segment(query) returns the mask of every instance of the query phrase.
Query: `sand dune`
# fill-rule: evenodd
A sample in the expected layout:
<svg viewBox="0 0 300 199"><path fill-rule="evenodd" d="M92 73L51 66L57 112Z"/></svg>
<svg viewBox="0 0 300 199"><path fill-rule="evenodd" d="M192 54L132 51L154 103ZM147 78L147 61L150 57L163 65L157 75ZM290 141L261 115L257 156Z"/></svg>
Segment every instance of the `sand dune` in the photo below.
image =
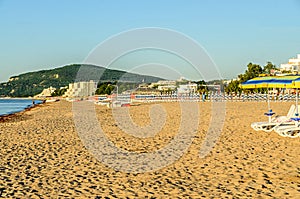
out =
<svg viewBox="0 0 300 199"><path fill-rule="evenodd" d="M300 138L293 139L281 137L275 133L254 132L250 127L251 122L268 120L263 114L266 110L266 102L227 102L225 123L221 134L213 150L204 158L199 158L199 152L210 123L212 106L210 102L200 103L199 124L198 130L192 143L187 152L176 162L159 170L143 173L127 173L115 170L98 161L84 146L76 131L72 111L72 104L64 101L46 104L1 122L0 129L0 196L6 198L56 198L63 197L86 198L98 198L106 196L110 198L199 198L203 197L216 198L300 198ZM96 111L99 121L106 135L117 147L131 152L148 153L158 150L170 142L177 134L181 119L181 109L177 103L162 103L161 105L166 111L166 123L154 137L138 138L125 133L118 127L118 123L114 120L111 109L97 106ZM129 107L129 111L133 121L138 125L144 126L150 124L149 111L153 104L141 104L143 105ZM273 110L278 114L285 114L292 102L283 103L275 102L271 104Z"/></svg>

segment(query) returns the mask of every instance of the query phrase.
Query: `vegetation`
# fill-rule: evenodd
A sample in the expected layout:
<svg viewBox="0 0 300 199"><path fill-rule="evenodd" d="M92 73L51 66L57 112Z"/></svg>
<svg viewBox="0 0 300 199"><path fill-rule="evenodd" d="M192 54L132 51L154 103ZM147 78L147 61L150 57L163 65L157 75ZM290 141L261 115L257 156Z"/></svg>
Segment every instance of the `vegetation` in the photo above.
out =
<svg viewBox="0 0 300 199"><path fill-rule="evenodd" d="M67 88L63 88L61 89L57 89L54 91L55 92L50 95L53 97L55 97L64 95L64 94L67 90Z"/></svg>
<svg viewBox="0 0 300 199"><path fill-rule="evenodd" d="M271 71L274 70L276 70L277 69L275 65L274 66L271 62L267 62L267 64L265 65L263 70L265 74L267 74L271 75Z"/></svg>
<svg viewBox="0 0 300 199"><path fill-rule="evenodd" d="M99 83L98 85L98 89L96 91L96 95L102 95L106 94L110 95L115 88L115 85L117 84L112 84L111 82L108 82L104 83Z"/></svg>
<svg viewBox="0 0 300 199"><path fill-rule="evenodd" d="M247 66L247 69L244 74L242 74L238 75L238 79L236 80L231 81L225 88L225 92L229 94L230 93L241 94L242 90L239 86L241 83L253 78L257 77L261 74L271 75L271 71L277 69L275 65L270 62L266 62L268 63L262 68L260 65L256 64L249 63ZM265 89L248 89L243 91L247 92L245 93L254 92L265 92Z"/></svg>
<svg viewBox="0 0 300 199"><path fill-rule="evenodd" d="M0 83L0 96L21 97L25 97L37 95L43 91L43 89L48 88L51 86L57 88L65 87L70 83L77 81L88 81L93 80L103 82L112 82L116 81L127 82L144 82L148 83L161 80L163 79L151 76L140 75L117 70L113 70L91 65L86 65L74 64L72 65L68 65L60 68L56 68L51 70L44 70L22 74L18 76L11 77L9 81L4 83ZM61 95L65 90L58 90L52 95Z"/></svg>
<svg viewBox="0 0 300 199"><path fill-rule="evenodd" d="M0 84L0 96L23 97L33 96L41 93L45 88L54 87L63 89L56 89L52 96L60 96L64 94L67 89L61 87L65 87L70 83L81 81L91 81L89 80L99 81L98 88L95 94L111 94L112 92L116 92L116 88L118 88L118 92L121 93L126 90L130 90L137 88L138 84L143 82L146 83L156 82L163 79L157 77L141 75L129 73L123 71L107 69L105 68L92 65L86 65L75 64L69 65L63 67L50 70L44 70L22 74L18 76L11 77L9 81ZM262 67L257 64L249 63L244 74L240 74L237 79L230 82L229 84L225 86L225 92L239 94L243 91L239 86L241 83L253 78L257 77L261 74L271 75L274 69L276 71L276 66L270 62L267 62L265 66ZM207 93L208 91L207 84L212 84L212 82L198 81L194 81L198 86L198 93ZM265 89L248 89L243 92L265 92ZM186 83L188 82L179 82L177 85ZM166 92L171 94L171 90Z"/></svg>
<svg viewBox="0 0 300 199"><path fill-rule="evenodd" d="M139 83L127 82L118 82L114 81L116 82L100 82L97 87L98 89L96 91L96 95L102 95L107 94L109 95L113 93L121 93L125 91L136 89L138 87Z"/></svg>
<svg viewBox="0 0 300 199"><path fill-rule="evenodd" d="M198 90L197 91L201 94L208 93L208 89L206 85L208 84L203 80L199 81L196 81L192 83L196 83L198 88Z"/></svg>

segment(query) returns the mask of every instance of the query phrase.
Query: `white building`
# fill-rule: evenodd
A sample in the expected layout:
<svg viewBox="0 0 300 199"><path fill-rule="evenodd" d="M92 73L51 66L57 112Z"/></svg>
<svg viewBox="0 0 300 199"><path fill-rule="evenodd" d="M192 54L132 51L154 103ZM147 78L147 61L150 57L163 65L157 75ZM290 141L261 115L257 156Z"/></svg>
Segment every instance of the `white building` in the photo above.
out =
<svg viewBox="0 0 300 199"><path fill-rule="evenodd" d="M178 87L177 92L178 95L187 94L193 94L197 92L197 84L193 83L191 84L179 85L179 89Z"/></svg>
<svg viewBox="0 0 300 199"><path fill-rule="evenodd" d="M68 89L64 95L66 97L86 97L95 95L95 91L97 90L97 82L95 82L91 80L90 82L78 82L69 84L69 88Z"/></svg>
<svg viewBox="0 0 300 199"><path fill-rule="evenodd" d="M176 81L170 80L161 80L156 83L158 85L175 85L176 83Z"/></svg>
<svg viewBox="0 0 300 199"><path fill-rule="evenodd" d="M281 65L280 70L283 71L291 71L292 73L296 73L300 72L300 53L299 55L298 53L297 58L295 58L289 59L288 63L282 64Z"/></svg>
<svg viewBox="0 0 300 199"><path fill-rule="evenodd" d="M223 80L223 84L226 85L227 85L233 81L239 80L237 79L232 79L230 80Z"/></svg>
<svg viewBox="0 0 300 199"><path fill-rule="evenodd" d="M175 86L176 85L176 81L170 80L161 80L155 83L150 83L152 84L148 87L152 88L156 86L159 86L157 87L162 86Z"/></svg>
<svg viewBox="0 0 300 199"><path fill-rule="evenodd" d="M173 85L160 85L160 87L159 85L157 89L160 91L161 91L176 90L177 86Z"/></svg>

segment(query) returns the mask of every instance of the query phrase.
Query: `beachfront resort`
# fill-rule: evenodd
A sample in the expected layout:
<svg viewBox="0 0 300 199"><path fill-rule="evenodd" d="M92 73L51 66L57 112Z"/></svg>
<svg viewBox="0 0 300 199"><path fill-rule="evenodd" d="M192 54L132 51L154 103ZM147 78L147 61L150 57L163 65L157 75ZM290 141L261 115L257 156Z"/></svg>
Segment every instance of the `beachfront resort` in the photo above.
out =
<svg viewBox="0 0 300 199"><path fill-rule="evenodd" d="M196 83L181 78L177 80L160 80L156 82L139 84L136 88L119 92L119 87L125 85L114 85L115 90L106 95L96 95L98 87L98 85L95 81L70 83L68 87L64 87L66 90L63 96L67 101L72 101L89 100L93 102L97 105L104 105L110 108L125 107L129 107L133 104L138 103L181 102L187 101L191 102L222 102L227 101L244 102L248 101L267 102L267 112L263 114L269 117L267 122L255 122L250 125L256 131L262 131L269 132L274 131L283 137L295 138L300 137L300 128L297 123L300 121L298 103L298 88L300 88L300 77L298 74L300 71L300 54L295 58L289 59L288 63L281 64L280 68L277 68L269 62L264 68L264 74L259 70L260 66L250 63L244 75L239 75L237 79L229 81L223 81L219 84L209 85L202 81L200 85ZM275 113L270 106L270 102L293 102L294 100L296 104L291 106L286 116L275 116L274 118ZM37 97L48 97L57 90L51 87L45 90ZM250 78L247 73L254 73L250 70L254 67L257 74ZM237 88L236 86L234 91L230 90L230 85L239 83ZM111 85L107 85L107 89ZM46 94L49 96L42 96ZM123 84L128 82L122 82Z"/></svg>
<svg viewBox="0 0 300 199"><path fill-rule="evenodd" d="M300 38L300 0L274 1L270 0L232 1L141 1L137 0L127 1L18 1L0 0L1 35L0 44L0 199L146 199L300 199Z"/></svg>
<svg viewBox="0 0 300 199"><path fill-rule="evenodd" d="M187 81L182 78L176 81L165 80L149 83L140 83L133 89L121 91L121 85L115 86L110 95L96 95L98 85L93 81L72 83L59 89L65 91L61 97L52 97L63 99L55 102L41 104L27 111L8 116L0 119L0 196L6 198L99 198L103 197L116 198L195 198L203 197L212 198L298 198L299 194L300 175L299 148L300 141L298 93L300 78L297 74L300 70L299 62L291 62L277 70L271 70L269 75L263 73L241 83L238 78L223 83L234 90L229 90L217 84L199 84ZM127 162L123 159L114 159L113 165L121 161L121 167L129 170L116 169L95 154L96 150L86 145L87 142L106 150L104 154L113 157L117 155L115 151L105 145L97 143L104 137L85 141L93 134L82 134L78 129L78 124L74 119L79 116L79 121L86 121L82 126L88 131L99 124L105 136L118 148L124 150L121 154L127 152L146 155L158 151L164 161L171 156L170 151L176 153L181 146L179 141L178 149L161 151L177 138L177 134L184 124L195 120L192 140L183 155L171 163L155 170L147 170L147 163L153 161L157 166L164 162L151 159L139 166L146 172L128 172L139 161ZM159 129L153 137L138 137L129 133L130 127L136 132L144 132L148 128ZM50 87L36 97L49 98L55 93L59 93L56 88ZM193 117L181 107L195 105L197 112ZM85 113L95 113L97 125L91 125L92 116ZM203 155L199 156L207 146L212 147ZM126 119L126 113L130 113L130 119ZM105 88L111 88L108 84L104 84ZM160 107L163 112L155 110ZM83 109L75 110L82 105ZM254 65L249 65L248 70ZM120 120L116 120L118 114Z"/></svg>
<svg viewBox="0 0 300 199"><path fill-rule="evenodd" d="M51 98L57 90L64 91L61 95L62 98L70 101L75 100L94 97L94 100L103 100L107 98L111 99L113 96L118 95L119 99L129 97L131 100L136 99L149 101L154 100L182 100L187 99L199 101L214 101L225 101L231 100L238 101L262 101L267 99L266 90L258 90L240 89L240 84L250 78L245 79L242 75L234 79L208 82L200 81L201 82L187 80L182 77L177 80L160 80L156 82L146 83L141 82L141 83L132 84L130 89L124 89L124 85L128 86L132 82L120 82L114 83L108 82L104 90L110 88L110 92L99 92L99 85L96 81L92 80L84 82L80 82L70 83L68 86L57 88L52 87L46 88L39 94L34 97L38 98ZM263 71L256 72L256 76L271 76L276 77L296 75L300 72L300 54L298 54L296 58L289 59L287 63L281 64L279 69L275 67L270 63L271 66L266 73L262 73ZM292 88L273 88L268 90L269 97L273 100L278 101L290 101L295 99L295 90ZM232 84L236 84L232 90L231 86Z"/></svg>

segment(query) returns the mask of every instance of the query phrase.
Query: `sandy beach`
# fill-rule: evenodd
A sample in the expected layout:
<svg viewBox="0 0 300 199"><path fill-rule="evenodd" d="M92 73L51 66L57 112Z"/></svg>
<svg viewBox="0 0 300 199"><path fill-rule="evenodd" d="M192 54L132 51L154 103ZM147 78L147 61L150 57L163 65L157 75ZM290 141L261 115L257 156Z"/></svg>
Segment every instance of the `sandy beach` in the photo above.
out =
<svg viewBox="0 0 300 199"><path fill-rule="evenodd" d="M287 198L300 198L300 138L293 139L281 137L274 132L268 133L251 130L250 123L258 121L266 121L267 119L263 114L267 109L267 102L227 102L225 122L221 135L212 151L204 158L199 158L199 151L210 123L211 115L211 102L199 103L200 111L200 118L198 130L191 145L188 150L179 160L168 166L157 171L142 173L127 173L115 170L98 161L84 146L76 131L73 118L72 103L62 101L53 103L47 103L18 115L4 120L0 122L0 198L105 198L165 198ZM117 147L130 151L145 153L158 150L172 140L178 130L181 117L181 111L178 103L161 103L167 113L166 122L161 131L153 138L137 138L122 132L114 120L110 109L96 105L96 112L100 123L106 135ZM129 108L132 119L135 123L142 126L150 123L149 111L152 104L142 104ZM274 102L270 104L275 113L281 115L286 114L292 102Z"/></svg>

